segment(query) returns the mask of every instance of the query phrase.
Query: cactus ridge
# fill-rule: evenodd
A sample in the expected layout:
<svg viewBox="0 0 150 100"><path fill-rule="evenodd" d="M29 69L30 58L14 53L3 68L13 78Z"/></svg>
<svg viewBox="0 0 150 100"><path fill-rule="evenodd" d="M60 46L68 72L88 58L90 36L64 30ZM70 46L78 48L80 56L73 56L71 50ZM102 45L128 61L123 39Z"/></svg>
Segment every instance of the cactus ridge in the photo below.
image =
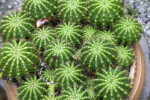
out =
<svg viewBox="0 0 150 100"><path fill-rule="evenodd" d="M22 38L26 38L26 39L30 38L31 34L31 32L34 28L33 24L32 26L33 20L34 19L29 18L27 13L26 15L24 12L23 12L15 12L12 14L13 13L9 13L9 15L4 17L4 19L2 21L2 26L3 24L2 28L2 32L3 40L6 41L12 40L13 38L17 39Z"/></svg>
<svg viewBox="0 0 150 100"><path fill-rule="evenodd" d="M18 92L18 97L22 100L41 100L43 97L46 92L47 94L47 92L46 88L47 84L42 82L42 78L37 79L37 77L35 76L33 77L29 78L31 79L26 79L26 82L24 82L21 84L23 85L18 88L17 89L19 93Z"/></svg>
<svg viewBox="0 0 150 100"><path fill-rule="evenodd" d="M123 98L128 97L128 92L132 89L132 85L131 87L130 84L131 79L128 77L127 76L127 72L125 71L120 71L120 67L116 67L115 69L111 69L113 68L111 67L110 66L108 71L104 69L103 68L102 73L97 73L97 78L94 80L95 86L94 88L97 93L98 96L101 97L102 97L107 100L123 100Z"/></svg>
<svg viewBox="0 0 150 100"><path fill-rule="evenodd" d="M20 42L18 43L14 40L13 39L12 43L5 43L3 48L1 49L0 62L0 66L2 69L2 73L4 77L20 78L24 77L30 73L32 73L36 71L36 69L37 68L33 67L39 63L38 57L38 53L34 47L33 47L32 43L28 42L23 41L25 40L20 40Z"/></svg>

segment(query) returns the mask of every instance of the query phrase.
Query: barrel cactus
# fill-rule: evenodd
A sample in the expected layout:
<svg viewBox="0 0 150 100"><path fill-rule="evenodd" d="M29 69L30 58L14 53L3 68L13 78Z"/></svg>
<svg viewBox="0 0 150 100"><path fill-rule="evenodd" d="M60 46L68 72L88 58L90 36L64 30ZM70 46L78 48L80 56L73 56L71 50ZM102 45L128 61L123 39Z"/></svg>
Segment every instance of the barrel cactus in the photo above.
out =
<svg viewBox="0 0 150 100"><path fill-rule="evenodd" d="M125 67L130 67L128 66L132 64L135 57L133 53L133 50L128 48L129 47L120 46L118 47L117 48L117 62L118 66Z"/></svg>
<svg viewBox="0 0 150 100"><path fill-rule="evenodd" d="M130 82L131 80L128 76L127 78L127 74L126 71L120 71L120 67L116 67L114 70L112 67L109 67L109 70L107 70L103 69L102 72L103 73L97 73L97 77L94 81L95 86L94 88L96 92L99 97L102 97L107 100L122 100L127 97L128 97L128 93L132 88L132 86L130 86Z"/></svg>
<svg viewBox="0 0 150 100"><path fill-rule="evenodd" d="M62 88L66 88L68 86L73 86L74 83L79 84L83 83L83 79L86 77L82 74L82 70L78 67L80 66L75 66L74 63L69 64L69 62L65 63L67 64L62 64L61 63L60 68L56 69L55 74L55 82L56 82L58 87Z"/></svg>
<svg viewBox="0 0 150 100"><path fill-rule="evenodd" d="M43 96L45 97L41 100L62 100L61 97L62 96L54 96L50 94L47 95L49 96Z"/></svg>
<svg viewBox="0 0 150 100"><path fill-rule="evenodd" d="M12 43L5 43L3 48L1 49L0 60L0 66L2 69L2 73L5 78L9 77L16 78L20 78L24 77L30 73L32 73L36 71L36 69L35 65L39 64L38 55L37 57L38 53L36 50L33 46L33 44L29 42L25 42L24 40L20 40L20 42L18 43L14 40L13 39Z"/></svg>
<svg viewBox="0 0 150 100"><path fill-rule="evenodd" d="M94 39L90 42L85 43L85 45L81 50L82 56L81 58L85 67L88 67L91 71L95 70L97 71L101 69L101 67L106 67L116 62L116 54L115 45L112 43L106 40L99 39L95 39L94 41Z"/></svg>
<svg viewBox="0 0 150 100"><path fill-rule="evenodd" d="M43 27L44 28L35 30L34 34L33 35L33 43L35 44L39 51L40 50L42 51L45 50L46 46L53 40L54 40L55 36L55 34L54 30L53 30L48 27L47 28Z"/></svg>
<svg viewBox="0 0 150 100"><path fill-rule="evenodd" d="M45 81L48 82L54 81L54 75L55 75L53 70L46 70L44 71L43 71L42 75Z"/></svg>
<svg viewBox="0 0 150 100"><path fill-rule="evenodd" d="M86 4L85 0L60 0L59 4L60 2L60 4L58 8L59 8L59 18L65 21L66 22L70 21L75 22L79 22L84 19L85 15L86 7L85 9Z"/></svg>
<svg viewBox="0 0 150 100"><path fill-rule="evenodd" d="M88 94L86 90L83 90L82 86L80 86L80 87L75 84L71 87L69 87L71 86L67 87L67 89L62 91L62 100L90 100L90 97L89 99Z"/></svg>
<svg viewBox="0 0 150 100"><path fill-rule="evenodd" d="M33 31L34 27L32 24L33 24L33 20L27 16L29 15L27 14L26 14L23 12L14 12L13 14L11 13L10 12L8 16L4 16L4 19L2 21L2 36L4 41L12 40L13 38L17 39L24 38L29 39L31 36L31 31Z"/></svg>
<svg viewBox="0 0 150 100"><path fill-rule="evenodd" d="M26 79L26 82L23 82L22 85L22 87L21 85L18 89L17 87L18 93L18 95L19 99L24 100L41 100L44 96L45 92L46 94L47 92L46 88L47 84L42 82L42 78L37 79L37 77L35 76L33 77L30 78L32 79Z"/></svg>
<svg viewBox="0 0 150 100"><path fill-rule="evenodd" d="M57 0L25 0L23 4L23 10L30 14L32 17L33 18L39 19L51 16L53 17L54 15L55 12L56 14L57 4Z"/></svg>
<svg viewBox="0 0 150 100"><path fill-rule="evenodd" d="M125 18L121 18L121 20L117 22L114 28L114 32L117 37L119 43L123 44L124 45L129 45L127 46L135 44L136 42L140 40L142 34L142 30L141 25L137 22L139 21L132 18L133 17L128 17L126 16Z"/></svg>
<svg viewBox="0 0 150 100"><path fill-rule="evenodd" d="M89 0L87 4L87 11L88 19L91 23L95 22L94 23L99 26L100 24L104 29L106 26L110 26L110 25L112 26L115 21L119 19L120 19L120 17L124 15L124 11L123 6L124 5L122 1L120 0Z"/></svg>
<svg viewBox="0 0 150 100"><path fill-rule="evenodd" d="M73 44L73 45L77 45L81 44L82 36L81 26L77 25L74 23L67 23L69 24L65 23L62 25L58 25L60 26L56 29L58 38L63 39L61 40L66 40L66 42L69 42Z"/></svg>
<svg viewBox="0 0 150 100"><path fill-rule="evenodd" d="M61 40L55 40L57 41L52 41L51 44L48 45L47 48L44 53L45 61L45 62L51 66L52 67L57 67L62 63L68 61L73 60L72 55L73 55L75 51L70 44L71 43L67 43Z"/></svg>

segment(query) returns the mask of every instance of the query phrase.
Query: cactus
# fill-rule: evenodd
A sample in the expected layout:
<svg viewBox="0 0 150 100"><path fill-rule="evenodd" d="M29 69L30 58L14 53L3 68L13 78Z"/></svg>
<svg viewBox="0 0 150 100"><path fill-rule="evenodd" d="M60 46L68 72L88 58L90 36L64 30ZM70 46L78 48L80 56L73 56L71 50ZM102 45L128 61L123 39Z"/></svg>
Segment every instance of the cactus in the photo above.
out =
<svg viewBox="0 0 150 100"><path fill-rule="evenodd" d="M128 66L132 64L135 57L133 53L133 50L128 48L129 47L120 46L118 47L117 48L117 62L118 66L125 67L130 67Z"/></svg>
<svg viewBox="0 0 150 100"><path fill-rule="evenodd" d="M55 12L56 12L57 7L58 3L57 5L57 0L25 0L23 4L23 10L30 14L32 17L33 18L39 19L51 16L53 17Z"/></svg>
<svg viewBox="0 0 150 100"><path fill-rule="evenodd" d="M38 29L34 32L33 37L33 43L37 46L35 47L39 48L37 49L42 51L45 50L46 46L53 40L54 40L55 36L55 33L52 29L43 27L42 29Z"/></svg>
<svg viewBox="0 0 150 100"><path fill-rule="evenodd" d="M61 40L56 40L56 42L54 41L50 42L52 43L48 45L47 48L44 53L45 58L45 62L51 66L52 67L57 67L62 63L68 61L73 60L72 55L73 55L75 51L74 50L71 46L70 43L67 43Z"/></svg>
<svg viewBox="0 0 150 100"><path fill-rule="evenodd" d="M7 77L18 78L16 79L24 77L30 73L32 73L36 71L35 65L39 64L38 56L37 56L38 54L34 47L33 47L32 43L28 42L23 41L25 40L20 40L20 42L18 43L14 40L13 39L12 43L5 43L4 46L1 51L0 58L0 66L2 69L2 73L5 79L5 77Z"/></svg>
<svg viewBox="0 0 150 100"><path fill-rule="evenodd" d="M141 26L138 22L138 20L134 20L132 17L128 17L126 16L125 18L121 18L121 20L117 22L114 28L114 32L117 37L119 43L123 44L124 45L129 45L127 46L135 44L136 42L140 40L142 34L142 30Z"/></svg>
<svg viewBox="0 0 150 100"><path fill-rule="evenodd" d="M79 22L85 18L85 14L86 8L85 7L86 3L85 0L62 0L60 1L59 10L59 18L65 21L66 22L70 21L73 22Z"/></svg>
<svg viewBox="0 0 150 100"><path fill-rule="evenodd" d="M82 58L83 64L84 66L89 68L91 71L95 70L97 71L101 69L101 67L106 67L110 65L115 63L116 59L115 55L116 57L116 54L115 45L112 43L106 40L99 39L95 39L94 41L94 39L90 42L85 43L85 45L81 50L82 55L81 60Z"/></svg>
<svg viewBox="0 0 150 100"><path fill-rule="evenodd" d="M46 71L43 71L42 75L45 81L48 82L54 81L54 71L48 70L44 70Z"/></svg>
<svg viewBox="0 0 150 100"><path fill-rule="evenodd" d="M67 89L62 91L62 100L90 100L90 97L89 99L88 94L86 90L83 90L82 86L78 87L75 83L72 87L68 86L70 87L67 87Z"/></svg>
<svg viewBox="0 0 150 100"><path fill-rule="evenodd" d="M41 100L61 100L61 96L51 96L49 93L48 96L43 96L45 97Z"/></svg>
<svg viewBox="0 0 150 100"><path fill-rule="evenodd" d="M120 0L89 0L87 4L87 13L89 22L93 23L93 22L97 25L99 26L100 24L104 29L107 26L113 25L113 24L116 20L120 19L120 17L124 15L123 2Z"/></svg>
<svg viewBox="0 0 150 100"><path fill-rule="evenodd" d="M24 82L21 84L23 85L18 88L17 89L19 93L18 94L19 99L24 100L41 100L44 96L45 92L46 94L47 92L46 88L47 84L42 82L42 78L37 79L37 77L35 76L33 77L30 78L32 79L26 79L26 82Z"/></svg>
<svg viewBox="0 0 150 100"><path fill-rule="evenodd" d="M68 86L72 86L74 83L79 84L83 83L83 79L86 77L82 74L82 70L78 67L80 66L75 66L74 63L69 64L68 61L65 65L63 64L60 65L60 68L56 69L55 74L55 82L56 82L58 87L62 88L66 88Z"/></svg>
<svg viewBox="0 0 150 100"><path fill-rule="evenodd" d="M97 79L94 80L95 87L94 88L96 92L99 97L102 97L107 100L122 100L127 97L128 97L128 92L131 90L132 86L130 86L130 82L131 80L128 76L127 78L127 74L126 71L120 71L120 67L118 67L114 69L111 68L113 67L109 67L109 70L107 71L103 69L102 72L103 73L97 73Z"/></svg>
<svg viewBox="0 0 150 100"><path fill-rule="evenodd" d="M72 43L73 45L77 45L81 44L82 36L81 26L77 25L74 24L76 23L67 23L69 24L65 23L62 25L58 25L60 26L56 29L58 37L59 38L63 40L67 40L65 41Z"/></svg>
<svg viewBox="0 0 150 100"><path fill-rule="evenodd" d="M13 14L9 13L9 15L4 17L4 19L2 21L2 32L3 40L6 41L12 40L13 38L17 39L24 38L29 39L31 36L31 32L34 28L35 27L31 24L33 24L33 20L27 16L29 15L27 14L26 14L23 12L14 12Z"/></svg>

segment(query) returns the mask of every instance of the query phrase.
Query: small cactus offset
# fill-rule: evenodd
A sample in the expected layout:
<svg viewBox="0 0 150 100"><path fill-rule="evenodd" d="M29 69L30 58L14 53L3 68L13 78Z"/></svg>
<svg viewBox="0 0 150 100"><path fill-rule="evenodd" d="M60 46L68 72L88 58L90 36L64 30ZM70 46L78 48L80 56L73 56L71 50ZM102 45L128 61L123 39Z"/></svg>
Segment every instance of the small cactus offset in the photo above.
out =
<svg viewBox="0 0 150 100"><path fill-rule="evenodd" d="M61 97L62 96L56 96L49 94L47 95L49 96L43 96L45 97L41 100L62 100Z"/></svg>
<svg viewBox="0 0 150 100"><path fill-rule="evenodd" d="M124 17L126 18L121 18L121 20L117 23L116 24L114 28L114 32L117 37L119 43L124 44L122 45L127 45L129 46L134 44L138 41L140 40L142 34L142 30L141 26L138 22L138 20L136 20L131 17Z"/></svg>
<svg viewBox="0 0 150 100"><path fill-rule="evenodd" d="M133 64L133 61L135 57L133 53L133 50L128 48L129 47L120 46L118 47L117 48L117 62L118 66L125 67L129 67L129 65Z"/></svg>
<svg viewBox="0 0 150 100"><path fill-rule="evenodd" d="M88 96L88 94L86 90L83 90L82 86L80 86L80 87L75 84L71 87L72 86L67 87L67 89L62 91L62 98L60 99L65 100L91 100Z"/></svg>
<svg viewBox="0 0 150 100"><path fill-rule="evenodd" d="M55 82L57 83L58 87L62 88L66 88L68 86L72 86L74 83L79 84L83 83L83 79L86 77L82 74L82 70L78 67L80 66L75 66L74 63L69 64L68 61L65 65L63 64L60 65L60 68L56 69L55 74Z"/></svg>
<svg viewBox="0 0 150 100"><path fill-rule="evenodd" d="M87 11L88 19L91 23L95 22L94 23L99 26L100 24L104 29L107 26L112 26L115 21L119 19L120 19L120 17L124 15L123 2L120 0L89 0L87 4Z"/></svg>
<svg viewBox="0 0 150 100"><path fill-rule="evenodd" d="M54 81L54 74L55 76L54 71L48 70L44 70L46 71L43 71L42 75L45 81L48 82Z"/></svg>
<svg viewBox="0 0 150 100"><path fill-rule="evenodd" d="M47 84L42 82L42 78L37 79L37 77L35 76L33 77L30 78L32 79L26 79L26 82L24 82L21 84L23 85L18 88L17 89L19 93L18 94L19 99L24 100L39 100L43 99L45 93L47 93L47 92L46 88Z"/></svg>
<svg viewBox="0 0 150 100"><path fill-rule="evenodd" d="M71 43L67 43L61 40L55 40L57 41L52 41L47 47L47 48L44 53L45 58L45 62L51 66L52 67L58 67L61 63L73 60L72 56L75 52L75 51L70 44Z"/></svg>
<svg viewBox="0 0 150 100"><path fill-rule="evenodd" d="M13 14L9 13L9 15L4 17L4 19L2 21L2 33L3 41L5 41L12 40L13 38L17 39L24 38L29 39L31 36L31 31L33 31L34 27L32 24L33 24L33 20L27 16L29 15L27 14L26 14L23 12L14 12Z"/></svg>
<svg viewBox="0 0 150 100"><path fill-rule="evenodd" d="M69 24L65 23L62 25L58 25L60 26L56 29L58 38L62 39L63 40L67 40L65 41L73 44L73 45L77 45L81 44L82 36L81 26L77 25L74 23L67 23Z"/></svg>
<svg viewBox="0 0 150 100"><path fill-rule="evenodd" d="M85 19L85 15L86 7L85 9L86 4L85 0L62 0L58 3L60 3L59 6L59 18L65 21L66 22L70 21L73 22L79 22L84 19Z"/></svg>
<svg viewBox="0 0 150 100"><path fill-rule="evenodd" d="M127 75L126 71L120 71L120 67L118 67L114 69L111 68L113 67L109 67L109 70L108 71L103 69L102 72L103 73L97 73L97 79L94 80L95 86L94 88L96 92L99 97L102 97L107 100L122 100L126 98L127 96L128 98L128 92L132 89L132 85L131 87L130 84L131 79L127 77Z"/></svg>
<svg viewBox="0 0 150 100"><path fill-rule="evenodd" d="M57 0L25 0L23 4L23 10L30 14L32 17L33 18L39 19L52 16L53 18L54 14L55 12L56 14L57 4Z"/></svg>
<svg viewBox="0 0 150 100"><path fill-rule="evenodd" d="M35 30L34 34L33 35L33 43L37 46L35 47L39 48L37 49L42 51L45 50L46 47L53 39L54 41L55 35L54 29L53 31L52 29L43 27L44 28Z"/></svg>
<svg viewBox="0 0 150 100"><path fill-rule="evenodd" d="M37 57L38 53L36 50L33 46L33 44L29 42L25 42L24 40L20 40L20 42L18 43L14 40L13 39L12 43L5 43L3 48L1 49L0 60L0 66L2 69L2 73L4 77L5 78L9 77L16 78L20 78L24 77L30 73L32 73L36 71L35 65L39 64L38 55Z"/></svg>
<svg viewBox="0 0 150 100"><path fill-rule="evenodd" d="M85 43L85 45L81 50L82 55L81 60L82 58L83 64L84 66L89 68L91 71L95 70L97 71L101 69L101 67L106 67L113 64L114 62L115 64L116 58L116 54L115 45L112 43L106 40L98 39L94 40L94 39L90 42Z"/></svg>

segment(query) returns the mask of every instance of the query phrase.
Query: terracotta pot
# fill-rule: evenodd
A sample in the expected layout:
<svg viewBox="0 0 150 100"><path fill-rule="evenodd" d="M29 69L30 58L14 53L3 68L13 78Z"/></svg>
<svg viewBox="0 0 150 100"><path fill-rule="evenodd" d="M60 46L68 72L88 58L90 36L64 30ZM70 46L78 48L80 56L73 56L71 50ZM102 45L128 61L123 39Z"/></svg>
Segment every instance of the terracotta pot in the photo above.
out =
<svg viewBox="0 0 150 100"><path fill-rule="evenodd" d="M145 64L144 55L141 47L139 43L138 43L133 47L136 57L136 58L132 66L131 65L129 76L132 77L131 86L132 84L133 88L131 92L129 94L129 98L126 100L138 100L140 98L144 84L145 80ZM13 83L9 83L9 85L5 79L4 84L5 88L7 96L8 96L8 100L18 100L17 96L18 92L17 91L17 86Z"/></svg>

